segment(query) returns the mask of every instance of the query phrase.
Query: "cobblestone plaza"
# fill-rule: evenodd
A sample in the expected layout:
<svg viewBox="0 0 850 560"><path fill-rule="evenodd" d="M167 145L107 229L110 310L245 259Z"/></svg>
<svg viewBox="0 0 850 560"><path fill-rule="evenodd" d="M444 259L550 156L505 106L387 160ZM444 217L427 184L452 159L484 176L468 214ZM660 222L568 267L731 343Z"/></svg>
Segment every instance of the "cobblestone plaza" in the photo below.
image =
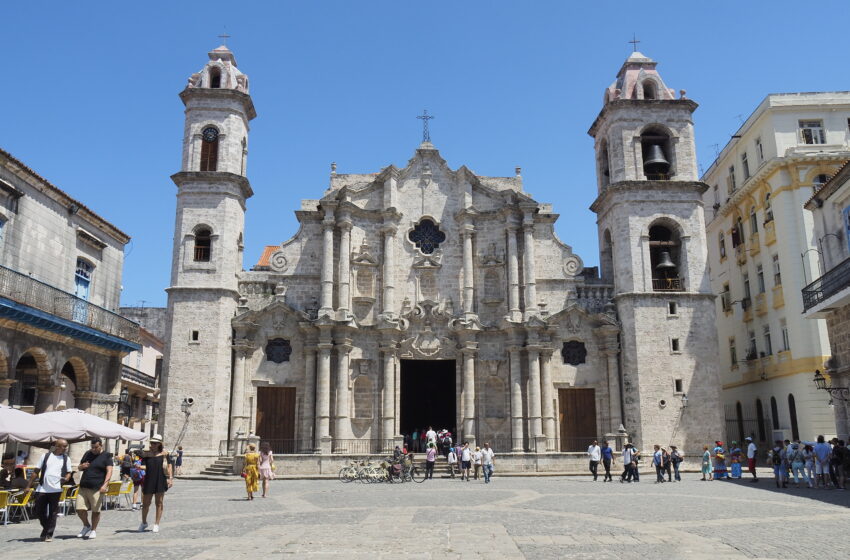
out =
<svg viewBox="0 0 850 560"><path fill-rule="evenodd" d="M104 512L95 542L74 538L81 524L76 516L60 517L54 542L40 543L37 520L0 528L4 556L34 558L116 557L217 559L249 558L597 558L659 557L676 558L806 558L816 552L819 558L846 557L846 530L850 516L850 493L827 490L790 489L778 491L768 478L755 485L744 482L700 482L696 474L687 474L683 483L653 484L654 476L646 475L640 484L596 483L580 477L495 477L491 485L439 478L420 484L345 484L331 480L274 480L270 498L247 502L241 482L178 480L166 498L166 511L159 534L135 532L141 518L138 513L122 510Z"/></svg>

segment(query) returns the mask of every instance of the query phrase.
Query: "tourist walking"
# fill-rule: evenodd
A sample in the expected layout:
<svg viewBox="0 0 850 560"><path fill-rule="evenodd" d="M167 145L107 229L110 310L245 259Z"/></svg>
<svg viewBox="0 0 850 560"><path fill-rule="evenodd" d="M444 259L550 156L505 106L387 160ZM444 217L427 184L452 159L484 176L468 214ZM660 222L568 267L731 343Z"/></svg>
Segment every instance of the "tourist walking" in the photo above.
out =
<svg viewBox="0 0 850 560"><path fill-rule="evenodd" d="M613 457L613 449L609 446L608 442L604 440L600 449L600 453L602 460L603 465L605 472L603 482L612 481L611 469L611 465Z"/></svg>
<svg viewBox="0 0 850 560"><path fill-rule="evenodd" d="M671 462L671 458L670 454L667 449L662 447L661 451L662 453L662 462L663 472L666 473L668 482L672 482Z"/></svg>
<svg viewBox="0 0 850 560"><path fill-rule="evenodd" d="M470 481L470 473L472 461L472 452L469 446L469 442L464 441L460 456L462 472L461 480L464 480L464 475L467 482Z"/></svg>
<svg viewBox="0 0 850 560"><path fill-rule="evenodd" d="M804 464L805 472L809 480L814 484L815 480L814 467L814 455L813 446L805 442L802 449L804 458Z"/></svg>
<svg viewBox="0 0 850 560"><path fill-rule="evenodd" d="M151 500L155 500L155 521L151 532L158 533L160 529L160 524L164 509L164 493L172 487L174 472L171 458L164 448L161 436L155 435L150 438L150 450L140 453L145 469L145 476L142 486L142 521L139 527L139 532L145 532L148 526L147 521Z"/></svg>
<svg viewBox="0 0 850 560"><path fill-rule="evenodd" d="M457 465L458 461L458 457L456 452L454 448L450 448L447 457L447 461L450 473L451 478L455 478L455 469ZM461 472L461 478L462 476L462 470Z"/></svg>
<svg viewBox="0 0 850 560"><path fill-rule="evenodd" d="M680 483L681 478L679 469L680 465L683 460L683 456L678 450L677 445L671 445L670 462L672 465L674 473L674 480Z"/></svg>
<svg viewBox="0 0 850 560"><path fill-rule="evenodd" d="M704 451L702 457L702 463L701 467L702 477L701 481L712 480L712 476L711 455L708 444L703 446Z"/></svg>
<svg viewBox="0 0 850 560"><path fill-rule="evenodd" d="M806 484L810 488L812 488L812 484L805 471L805 455L803 450L798 443L793 443L789 452L788 453L788 457L791 467L791 473L797 488L801 487L799 478L803 478Z"/></svg>
<svg viewBox="0 0 850 560"><path fill-rule="evenodd" d="M622 458L624 469L620 479L620 483L627 482L631 483L634 476L634 464L633 460L634 454L634 449L632 443L627 443L624 447L622 453Z"/></svg>
<svg viewBox="0 0 850 560"><path fill-rule="evenodd" d="M831 455L831 447L829 443L826 443L823 435L818 435L817 440L813 447L814 455L816 481L815 486L820 487L822 483L824 488L828 488L830 484L829 471L829 466Z"/></svg>
<svg viewBox="0 0 850 560"><path fill-rule="evenodd" d="M90 442L90 449L84 455L77 469L82 472L75 507L78 516L84 525L76 537L92 539L96 539L96 531L100 518L103 500L103 496L107 492L113 469L113 461L112 454L104 451L102 440L94 437ZM91 523L89 523L88 514L91 510Z"/></svg>
<svg viewBox="0 0 850 560"><path fill-rule="evenodd" d="M597 481L598 475L598 465L601 459L601 450L596 440L594 440L588 448L587 453L589 460L589 468L592 475L594 481Z"/></svg>
<svg viewBox="0 0 850 560"><path fill-rule="evenodd" d="M425 465L426 469L426 479L433 479L433 472L437 454L436 446L435 443L429 441L427 445L428 445L426 452L426 461Z"/></svg>
<svg viewBox="0 0 850 560"><path fill-rule="evenodd" d="M141 492L143 483L145 476L145 467L142 461L140 454L136 452L134 463L131 469L131 478L133 485L132 503L133 501L132 509L137 510L141 508Z"/></svg>
<svg viewBox="0 0 850 560"><path fill-rule="evenodd" d="M125 453L121 457L120 469L119 473L122 481L126 481L130 480L130 472L132 468L133 464L133 457L130 452L130 448L126 448Z"/></svg>
<svg viewBox="0 0 850 560"><path fill-rule="evenodd" d="M847 448L844 440L837 440L836 446L833 449L833 458L835 462L836 475L839 489L846 490L846 481L850 472L850 449Z"/></svg>
<svg viewBox="0 0 850 560"><path fill-rule="evenodd" d="M777 489L778 487L787 487L786 481L785 460L785 449L782 440L776 440L774 446L770 452L770 461L773 467L774 476Z"/></svg>
<svg viewBox="0 0 850 560"><path fill-rule="evenodd" d="M258 491L258 487L259 473L258 469L259 463L259 454L256 452L256 445L252 443L247 446L248 450L244 455L244 465L242 471L242 475L245 481L247 496L247 500L254 500L253 493Z"/></svg>
<svg viewBox="0 0 850 560"><path fill-rule="evenodd" d="M479 471L481 470L482 462L482 453L480 447L476 447L474 452L472 454L473 465L474 479L478 481L479 475Z"/></svg>
<svg viewBox="0 0 850 560"><path fill-rule="evenodd" d="M656 483L661 483L665 482L664 476L663 453L660 446L656 444L653 448L654 449L653 458L653 464L655 468L656 472Z"/></svg>
<svg viewBox="0 0 850 560"><path fill-rule="evenodd" d="M434 443L436 448L437 435L432 426L429 426L425 434L426 438L426 443L430 446L431 443Z"/></svg>
<svg viewBox="0 0 850 560"><path fill-rule="evenodd" d="M269 481L273 480L275 476L274 474L275 468L273 454L270 444L267 442L263 442L260 447L259 462L259 476L262 481L262 497L264 498L268 496L269 490Z"/></svg>
<svg viewBox="0 0 850 560"><path fill-rule="evenodd" d="M481 449L482 459L482 468L485 483L490 483L494 469L494 452L490 446L489 442L485 442L482 451Z"/></svg>
<svg viewBox="0 0 850 560"><path fill-rule="evenodd" d="M176 454L175 465L175 475L179 475L182 474L183 454L183 446L178 446Z"/></svg>
<svg viewBox="0 0 850 560"><path fill-rule="evenodd" d="M748 466L748 471L752 476L751 483L757 483L758 481L756 470L757 448L752 438L748 436L744 439L747 444L747 449L746 453Z"/></svg>
<svg viewBox="0 0 850 560"><path fill-rule="evenodd" d="M35 491L35 496L34 512L38 518L42 528L40 541L52 541L59 509L59 499L61 495L63 483L67 483L71 475L71 465L67 454L68 442L63 439L58 439L54 442L52 451L44 455L40 465L40 470L32 475L24 491L29 491L37 476L39 483Z"/></svg>
<svg viewBox="0 0 850 560"><path fill-rule="evenodd" d="M715 441L715 448L713 449L714 455L714 480L726 480L728 475L726 463L726 453L722 441Z"/></svg>
<svg viewBox="0 0 850 560"><path fill-rule="evenodd" d="M741 464L742 456L742 451L736 441L732 441L729 449L730 463L730 478L735 479L740 479L742 476L742 468Z"/></svg>

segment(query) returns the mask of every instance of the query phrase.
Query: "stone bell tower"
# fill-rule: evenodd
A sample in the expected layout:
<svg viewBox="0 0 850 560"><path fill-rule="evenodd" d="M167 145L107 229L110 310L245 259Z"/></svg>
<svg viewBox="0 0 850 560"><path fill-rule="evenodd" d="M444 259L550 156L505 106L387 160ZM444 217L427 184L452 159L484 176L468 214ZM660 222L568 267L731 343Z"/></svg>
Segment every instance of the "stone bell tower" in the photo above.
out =
<svg viewBox="0 0 850 560"><path fill-rule="evenodd" d="M716 363L718 345L715 328L715 306L708 279L704 215L701 197L707 186L698 181L692 114L698 104L686 98L683 89L678 97L665 84L656 69L656 62L636 51L623 64L614 83L605 90L602 109L588 133L594 138L599 195L591 207L598 216L601 274L614 282L616 309L622 326L621 345L624 423L634 442L645 450L654 444L676 444L687 453L701 448L702 444L723 437L719 374Z"/></svg>
<svg viewBox="0 0 850 560"><path fill-rule="evenodd" d="M173 446L185 422L181 404L187 397L194 400L185 436L187 461L195 462L195 468L218 454L219 441L227 439L231 387L232 337L231 320L235 314L239 296L237 275L242 269L244 217L247 200L253 193L246 175L247 139L250 121L256 114L249 92L247 76L238 70L235 56L225 45L208 52L209 60L200 72L192 74L180 96L186 108L181 171L171 176L178 189L170 287L168 291L168 326L164 364L166 374L163 396L165 445Z"/></svg>

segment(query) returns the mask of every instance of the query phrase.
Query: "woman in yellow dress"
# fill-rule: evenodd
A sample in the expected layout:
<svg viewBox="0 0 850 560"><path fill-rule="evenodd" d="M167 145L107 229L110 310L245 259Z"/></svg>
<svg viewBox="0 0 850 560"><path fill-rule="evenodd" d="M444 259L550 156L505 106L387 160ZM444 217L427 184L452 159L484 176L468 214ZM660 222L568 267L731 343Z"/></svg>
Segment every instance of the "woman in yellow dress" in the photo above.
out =
<svg viewBox="0 0 850 560"><path fill-rule="evenodd" d="M256 447L253 443L248 445L248 451L244 456L244 465L242 473L245 479L247 495L247 500L253 500L253 493L258 491L258 487L259 473L258 469L259 461L259 455L256 451Z"/></svg>

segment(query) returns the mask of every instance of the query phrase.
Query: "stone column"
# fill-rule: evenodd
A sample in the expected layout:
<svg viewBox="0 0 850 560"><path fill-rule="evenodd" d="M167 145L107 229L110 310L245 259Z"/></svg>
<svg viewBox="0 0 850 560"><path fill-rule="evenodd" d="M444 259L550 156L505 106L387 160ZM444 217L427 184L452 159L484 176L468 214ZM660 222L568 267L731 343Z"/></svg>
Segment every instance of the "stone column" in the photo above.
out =
<svg viewBox="0 0 850 560"><path fill-rule="evenodd" d="M248 416L246 413L246 403L245 388L247 376L247 356L253 349L242 341L238 341L233 345L236 352L236 361L233 374L232 400L231 417L232 418L230 439L235 441L238 432L244 437L248 434Z"/></svg>
<svg viewBox="0 0 850 560"><path fill-rule="evenodd" d="M618 365L618 349L606 349L604 352L606 357L610 418L609 430L614 434L623 422L621 407L620 387Z"/></svg>
<svg viewBox="0 0 850 560"><path fill-rule="evenodd" d="M510 346L508 349L509 354L510 376L511 429L512 433L512 452L522 452L524 449L524 440L522 400L522 385L521 358L520 353L522 349L518 346Z"/></svg>
<svg viewBox="0 0 850 560"><path fill-rule="evenodd" d="M321 292L319 316L325 315L329 315L333 313L333 253L334 229L335 221L333 215L333 208L328 208L323 223L323 239L321 277Z"/></svg>
<svg viewBox="0 0 850 560"><path fill-rule="evenodd" d="M645 292L649 292L653 291L652 286L652 280L651 259L649 245L649 235L640 235L641 266L640 275L633 278L633 283L635 290L640 289ZM621 288L620 291L626 291Z"/></svg>
<svg viewBox="0 0 850 560"><path fill-rule="evenodd" d="M327 341L318 343L319 355L317 372L316 407L316 439L319 446L318 452L325 453L330 453L330 383L331 361L331 351L333 347L332 342Z"/></svg>
<svg viewBox="0 0 850 560"><path fill-rule="evenodd" d="M527 346L529 375L528 378L528 413L530 438L535 441L534 451L541 452L545 449L545 443L539 441L544 438L542 430L541 417L541 388L539 354L539 347L535 346Z"/></svg>
<svg viewBox="0 0 850 560"><path fill-rule="evenodd" d="M76 391L74 394L74 407L88 413L93 414L91 408L93 399L96 393L89 391ZM165 413L161 409L160 414Z"/></svg>
<svg viewBox="0 0 850 560"><path fill-rule="evenodd" d="M338 362L336 386L335 431L335 438L337 441L342 440L349 440L353 439L350 416L350 401L351 395L349 363L350 363L350 354L352 347L352 341L349 339L344 339L341 343L337 345L338 357ZM336 450L345 450L345 444L344 443Z"/></svg>
<svg viewBox="0 0 850 560"><path fill-rule="evenodd" d="M3 378L5 379L0 379L0 405L9 406L9 398L11 386L16 383L16 379L7 379Z"/></svg>
<svg viewBox="0 0 850 560"><path fill-rule="evenodd" d="M463 273L464 278L463 291L463 309L464 313L474 313L474 276L473 253L473 241L474 229L472 225L467 224L463 226Z"/></svg>
<svg viewBox="0 0 850 560"><path fill-rule="evenodd" d="M518 228L516 224L510 223L507 228L508 264L508 277L509 287L508 296L509 316L511 321L521 321L522 314L520 308L519 276L518 261L517 238L517 232Z"/></svg>
<svg viewBox="0 0 850 560"><path fill-rule="evenodd" d="M351 309L351 290L350 286L351 280L351 234L352 224L348 216L344 216L344 219L337 225L340 229L339 282L338 309L343 320L345 319Z"/></svg>
<svg viewBox="0 0 850 560"><path fill-rule="evenodd" d="M303 450L312 450L316 448L317 443L314 439L316 418L316 350L313 348L305 348L305 370L304 377L305 381L304 388L303 410L304 426L301 441L298 445L300 453Z"/></svg>
<svg viewBox="0 0 850 560"><path fill-rule="evenodd" d="M523 222L524 244L524 269L525 291L525 312L524 314L526 319L538 313L537 305L536 284L535 259L534 250L534 227L533 214L527 211Z"/></svg>
<svg viewBox="0 0 850 560"><path fill-rule="evenodd" d="M55 406L56 397L59 387L53 386L47 387L38 387L37 400L35 406L35 414L53 411Z"/></svg>
<svg viewBox="0 0 850 560"><path fill-rule="evenodd" d="M541 372L541 383L542 415L543 433L547 440L547 451L553 451L556 437L556 429L554 407L554 389L551 372L551 360L553 353L553 349L543 349L540 354Z"/></svg>
<svg viewBox="0 0 850 560"><path fill-rule="evenodd" d="M396 400L395 381L395 372L396 350L395 345L388 343L381 346L381 352L383 352L383 382L382 405L382 428L381 437L385 442L391 439L395 436L395 404Z"/></svg>
<svg viewBox="0 0 850 560"><path fill-rule="evenodd" d="M385 317L389 318L393 316L395 307L394 298L394 279L393 281L395 262L394 256L395 246L395 237L397 229L393 226L388 226L381 229L384 236L383 265L382 283L383 281L383 293L382 310Z"/></svg>
<svg viewBox="0 0 850 560"><path fill-rule="evenodd" d="M468 441L471 447L475 446L476 433L475 426L475 360L478 348L477 342L468 341L464 343L462 351L464 363L463 368L463 420L462 441Z"/></svg>

